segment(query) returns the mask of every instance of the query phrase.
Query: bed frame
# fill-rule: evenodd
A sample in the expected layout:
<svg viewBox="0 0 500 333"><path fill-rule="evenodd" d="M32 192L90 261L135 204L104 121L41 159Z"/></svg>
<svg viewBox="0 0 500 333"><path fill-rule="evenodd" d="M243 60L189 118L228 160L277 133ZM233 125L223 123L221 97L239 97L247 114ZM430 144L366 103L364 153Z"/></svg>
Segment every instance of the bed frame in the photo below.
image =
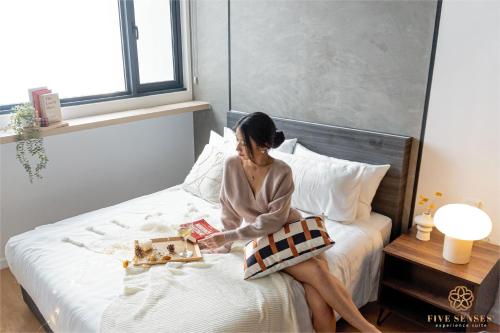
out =
<svg viewBox="0 0 500 333"><path fill-rule="evenodd" d="M373 210L391 218L392 222L391 241L402 233L403 210L407 184L412 138L403 136L369 131L301 121L282 118L272 117L276 124L278 130L282 130L287 138L297 138L302 145L318 153L338 158L374 164L390 164L391 166L379 187L372 203ZM227 126L233 128L238 120L247 113L236 111L227 111Z"/></svg>
<svg viewBox="0 0 500 333"><path fill-rule="evenodd" d="M408 173L412 138L404 136L388 134L350 128L306 122L302 121L272 117L278 128L285 133L285 137L296 138L304 146L318 153L339 158L374 164L390 164L391 167L382 181L378 189L372 205L374 210L391 218L392 222L391 241L402 233L403 210ZM51 328L26 290L21 285L21 290L24 301L40 322L46 332L52 333ZM236 111L227 111L227 127L234 127L236 122L247 113Z"/></svg>

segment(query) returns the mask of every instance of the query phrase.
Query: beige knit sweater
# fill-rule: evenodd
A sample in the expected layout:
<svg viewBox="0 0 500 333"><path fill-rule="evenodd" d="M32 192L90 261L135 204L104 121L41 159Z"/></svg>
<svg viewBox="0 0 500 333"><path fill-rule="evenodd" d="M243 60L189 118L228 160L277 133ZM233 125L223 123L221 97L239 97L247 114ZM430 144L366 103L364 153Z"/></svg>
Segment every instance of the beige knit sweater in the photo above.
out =
<svg viewBox="0 0 500 333"><path fill-rule="evenodd" d="M294 188L291 168L284 162L278 159L274 159L263 181L261 188L254 194L244 171L242 163L238 156L232 156L227 158L225 162L220 196L221 210L221 219L224 226L225 239L229 242L224 247L229 249L231 243L236 240L245 240L254 239L278 231L284 224L301 218L300 212L291 207L291 199Z"/></svg>

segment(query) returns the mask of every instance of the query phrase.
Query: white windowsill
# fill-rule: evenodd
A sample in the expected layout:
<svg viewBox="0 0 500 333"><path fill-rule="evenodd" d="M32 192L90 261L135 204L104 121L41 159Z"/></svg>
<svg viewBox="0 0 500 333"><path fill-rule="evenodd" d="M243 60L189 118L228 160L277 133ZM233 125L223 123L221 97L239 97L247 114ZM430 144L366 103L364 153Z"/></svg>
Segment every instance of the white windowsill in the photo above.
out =
<svg viewBox="0 0 500 333"><path fill-rule="evenodd" d="M49 136L89 129L131 122L189 112L201 111L209 109L210 103L199 101L186 102L152 107L132 110L115 112L104 114L65 120L69 125L64 127L42 130L41 136ZM10 143L15 142L15 135L11 129L7 131L0 131L0 144Z"/></svg>

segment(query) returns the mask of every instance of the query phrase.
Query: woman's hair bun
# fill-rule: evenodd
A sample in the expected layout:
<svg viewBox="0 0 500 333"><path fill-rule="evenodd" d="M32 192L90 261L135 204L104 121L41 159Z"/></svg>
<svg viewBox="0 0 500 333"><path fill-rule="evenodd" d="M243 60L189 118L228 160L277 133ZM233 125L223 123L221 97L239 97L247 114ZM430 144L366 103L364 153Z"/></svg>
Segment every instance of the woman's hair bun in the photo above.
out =
<svg viewBox="0 0 500 333"><path fill-rule="evenodd" d="M272 148L276 148L280 146L284 141L285 140L285 136L283 132L281 131L276 131L273 142Z"/></svg>

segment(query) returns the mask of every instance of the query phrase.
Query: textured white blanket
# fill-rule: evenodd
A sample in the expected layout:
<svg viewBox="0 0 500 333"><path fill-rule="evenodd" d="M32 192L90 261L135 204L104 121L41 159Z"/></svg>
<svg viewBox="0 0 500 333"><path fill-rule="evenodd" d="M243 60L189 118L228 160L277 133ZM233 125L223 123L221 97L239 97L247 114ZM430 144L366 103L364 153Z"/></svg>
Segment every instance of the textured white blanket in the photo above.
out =
<svg viewBox="0 0 500 333"><path fill-rule="evenodd" d="M174 225L203 218L220 229L220 208L190 194L176 186L172 188L106 208L77 216L18 235L10 239L6 247L6 256L12 273L33 299L54 332L93 332L117 330L118 320L125 326L130 318L138 313L146 321L159 308L168 307L162 297L184 296L164 319L171 327L167 331L246 331L257 327L259 331L291 331L312 332L312 327L302 285L284 273L275 274L267 280L243 281L242 254L235 248L231 254L204 255L210 267L201 267L197 264L160 266L149 270L132 270L125 272L120 261L131 256L133 240L156 235L166 236ZM353 295L354 301L359 307L376 298L383 234L388 236L391 222L378 215L369 220L344 225L331 221L326 226L336 245L326 253L331 272L341 280ZM137 328L132 325L122 331L152 331L146 326ZM241 322L253 321L254 325L243 330ZM114 323L107 321L113 312L116 316ZM191 282L204 278L203 285ZM126 307L133 310L117 310Z"/></svg>
<svg viewBox="0 0 500 333"><path fill-rule="evenodd" d="M300 326L296 317L293 300L290 292L292 283L297 283L288 274L278 273L253 281L243 281L242 276L242 253L234 251L228 254L205 254L204 263L185 263L180 267L172 267L173 262L163 266L156 266L146 272L130 275L125 282L128 295L116 299L104 312L101 327L101 332L297 332L304 328L304 323Z"/></svg>
<svg viewBox="0 0 500 333"><path fill-rule="evenodd" d="M104 311L101 323L101 332L290 332L302 331L311 325L297 320L294 300L290 290L300 284L285 273L277 273L257 281L243 281L243 252L244 242L235 242L229 254L204 254L204 261L184 263L174 262L145 269L131 266L123 272L123 291ZM122 217L70 233L63 241L100 254L112 255L118 260L132 257L132 240L136 238L149 238L175 236L177 228L171 214L153 213L129 222ZM200 214L197 209L189 205L187 214Z"/></svg>

